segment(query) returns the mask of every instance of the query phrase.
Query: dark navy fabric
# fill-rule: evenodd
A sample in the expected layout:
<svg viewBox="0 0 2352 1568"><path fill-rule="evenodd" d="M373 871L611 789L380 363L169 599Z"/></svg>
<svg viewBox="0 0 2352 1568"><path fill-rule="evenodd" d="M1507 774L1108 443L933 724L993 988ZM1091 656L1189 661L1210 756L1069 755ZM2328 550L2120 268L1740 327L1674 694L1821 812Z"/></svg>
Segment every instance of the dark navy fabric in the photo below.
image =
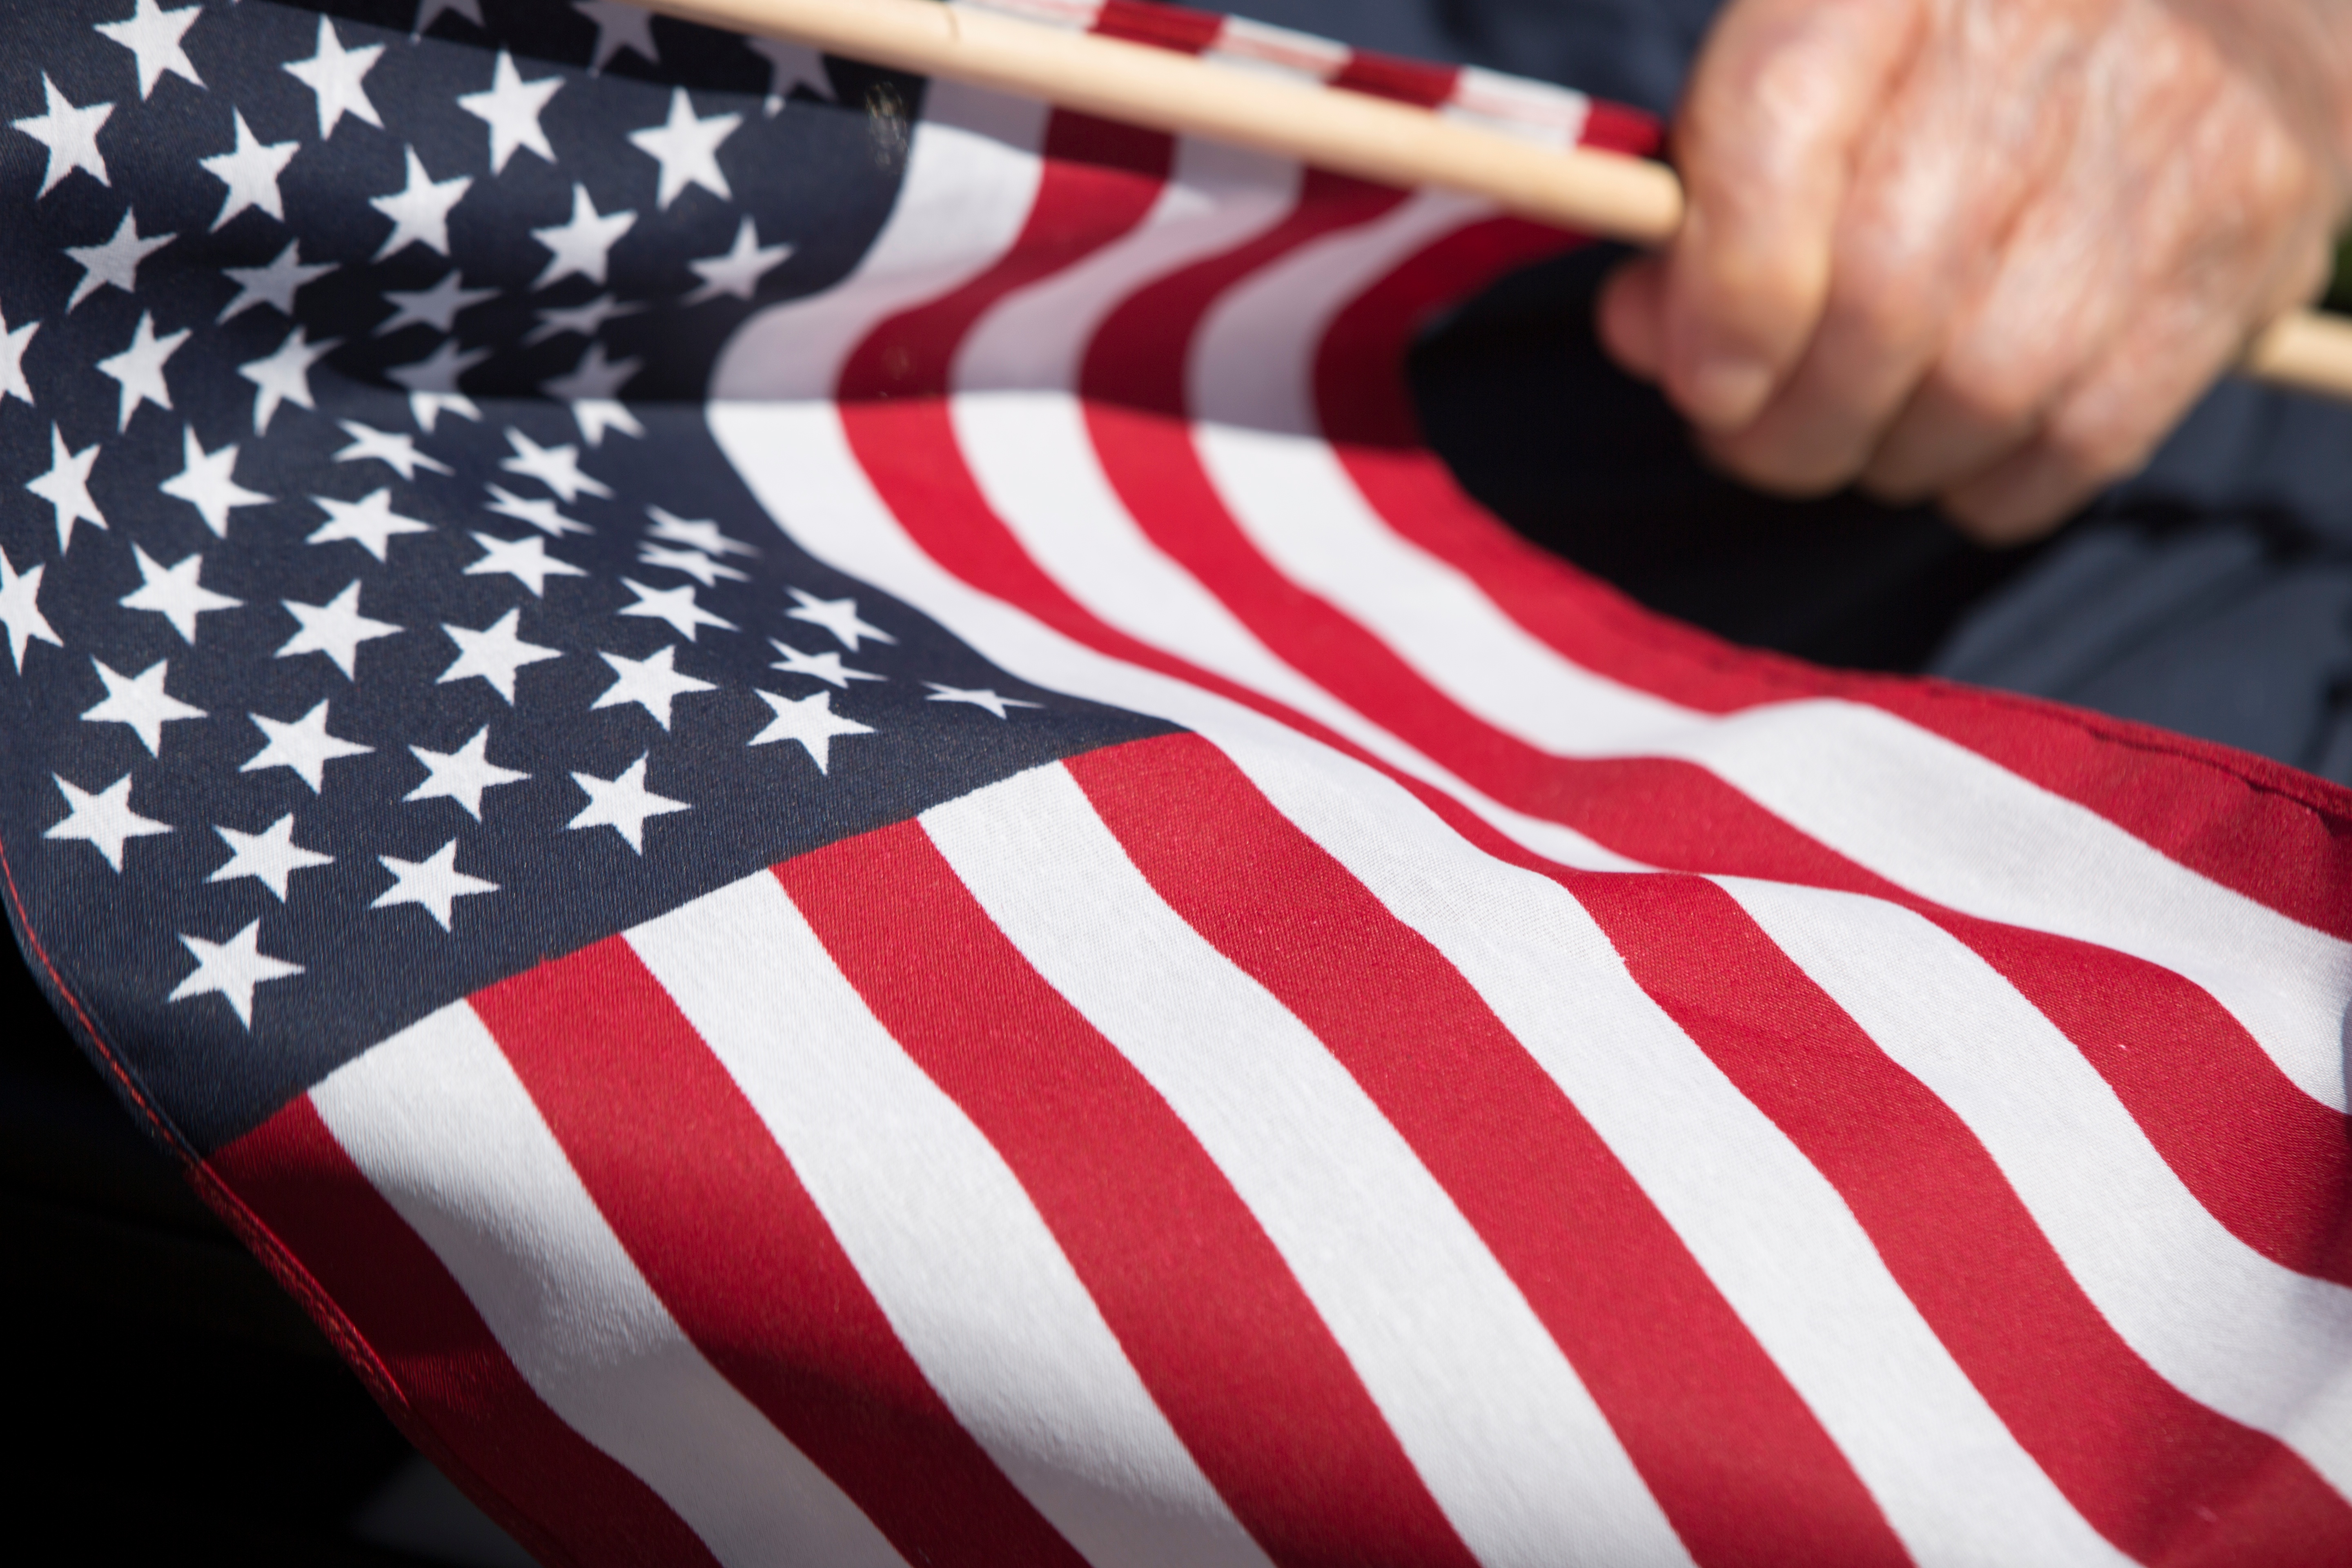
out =
<svg viewBox="0 0 2352 1568"><path fill-rule="evenodd" d="M656 59L622 48L592 72L598 29L556 0L443 6L413 39L414 5L307 9L257 0L205 5L181 40L202 88L165 72L142 100L131 51L94 28L120 18L124 0L0 0L0 300L26 385L0 397L0 545L14 582L0 669L0 832L19 919L107 1046L199 1151L237 1136L359 1050L459 996L816 846L895 821L1026 768L1165 726L1025 687L912 611L793 551L715 447L699 405L717 349L753 310L831 287L856 264L891 206L919 84L841 62L803 61L794 80L735 38L655 18ZM508 72L554 89L537 122L555 158L512 150L499 169L486 122L458 104ZM113 105L96 143L105 164L60 175L31 132L53 90L77 110ZM683 114L709 125L718 173L664 193L641 133ZM276 197L225 215L228 184L203 166L240 137L289 149ZM318 94L283 67L320 54L368 50L363 99L321 137ZM586 204L628 224L591 274L560 276L548 237ZM71 249L105 243L127 218L163 243L119 282L89 288ZM431 237L390 241L418 163L430 181L471 180ZM130 404L103 365L140 342L179 335L156 397ZM225 269L266 268L294 244L316 277L262 303ZM298 338L329 350L305 371L254 376ZM185 475L217 462L213 518ZM613 818L585 779L627 798ZM711 271L747 243L765 258Z"/></svg>
<svg viewBox="0 0 2352 1568"><path fill-rule="evenodd" d="M2231 381L2215 389L2141 476L2117 488L2053 540L2021 552L1979 551L1921 510L1889 510L1852 496L1801 506L1754 496L1704 470L1664 403L1613 371L1589 331L1591 300L1607 258L1570 257L1507 283L1433 328L1415 358L1414 381L1429 437L1473 490L1517 527L1653 605L1736 639L1838 664L1924 671L2066 701L2250 750L2352 784L2352 407ZM1559 81L1661 111L1670 110L1716 0L1251 0L1250 14L1366 46L1416 51Z"/></svg>

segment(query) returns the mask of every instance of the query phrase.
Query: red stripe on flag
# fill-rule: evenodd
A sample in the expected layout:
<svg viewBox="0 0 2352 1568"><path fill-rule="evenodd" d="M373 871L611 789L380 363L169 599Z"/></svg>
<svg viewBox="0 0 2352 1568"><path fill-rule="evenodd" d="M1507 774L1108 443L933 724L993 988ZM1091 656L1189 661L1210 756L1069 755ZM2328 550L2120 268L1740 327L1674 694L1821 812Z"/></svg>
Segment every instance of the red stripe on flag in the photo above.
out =
<svg viewBox="0 0 2352 1568"><path fill-rule="evenodd" d="M306 1098L296 1099L262 1125L215 1153L208 1164L342 1313L391 1377L406 1405L404 1430L473 1498L542 1559L584 1564L714 1564L716 1561L697 1535L643 1481L571 1429L530 1387L440 1259L367 1181Z"/></svg>
<svg viewBox="0 0 2352 1568"><path fill-rule="evenodd" d="M1758 806L1730 784L1689 763L1641 760L1580 763L1547 757L1463 712L1355 623L1274 573L1222 511L1188 510L1186 531L1156 499L1172 492L1164 470L1192 460L1189 446L1155 462L1150 485L1122 486L1122 494L1162 547L1183 561L1282 656L1360 710L1380 712L1402 737L1513 806L1562 822L1633 858L1664 868L1788 881L1882 897L1924 913L1985 957L2072 1039L2114 1089L2174 1173L2237 1237L2285 1268L2352 1285L2352 1122L2294 1086L2242 1026L2198 985L2158 966L2093 944L1963 916L1905 893ZM1472 513L1484 534L1511 539L1462 494L1417 440L1397 376L1371 373L1402 354L1405 331L1424 310L1485 280L1529 242L1498 223L1462 231L1418 255L1343 310L1327 335L1316 369L1318 410L1349 475L1391 528L1427 548L1432 522ZM1662 690L1656 673L1689 667L1690 650L1612 643L1612 616L1594 632L1591 585L1579 577L1579 599L1550 604L1548 622L1514 616L1589 667ZM2208 768L2175 766L2163 779L2126 769L2148 794L2188 787L2184 825L2218 792L2251 800L2252 789ZM1804 691L1745 676L1748 701L1833 692L1868 697L1886 685L1807 669ZM2292 845L2245 840L2237 874L2218 879L2233 887L2263 872L2253 858L2292 859ZM1772 672L1776 661L1709 644L1713 662ZM1480 585L1510 611L1505 590L1523 594L1532 574L1512 571ZM2032 713L2072 736L2071 715ZM1541 578L1560 575L1560 563L1543 556Z"/></svg>
<svg viewBox="0 0 2352 1568"><path fill-rule="evenodd" d="M1265 236L1142 289L1108 319L1089 347L1082 383L1091 438L1112 483L1138 523L1295 668L1507 805L1565 824L1644 863L1857 891L1918 909L1979 950L2068 1033L2120 1094L2170 1167L2238 1237L2287 1268L2344 1279L2352 1262L2340 1237L2341 1194L2352 1191L2352 1143L2339 1134L2344 1120L2304 1096L2239 1024L2195 986L2170 975L2084 999L2074 963L2112 969L2105 951L1970 921L1916 900L1792 827L1709 772L1687 763L1646 758L1580 762L1549 757L1466 714L1352 620L1274 572L1235 526L1203 469L1181 416L1185 354L1201 318L1233 285L1311 239L1391 211L1399 197L1334 175L1310 174L1298 213ZM843 410L858 458L919 546L964 581L1106 652L1236 699L1357 756L1360 750L1281 706L1102 625L1040 570L996 518L961 460L943 405L931 397ZM1374 317L1346 316L1330 339L1360 343L1378 323L1410 320L1414 300L1444 298L1540 244L1521 225L1482 224L1408 264L1406 283L1376 287ZM1367 473L1427 468L1422 503L1470 509L1427 456L1339 447L1358 482L1401 532L1416 530ZM1395 395L1393 374L1339 376L1325 360L1318 382L1385 440L1410 434L1402 413L1381 424L1377 399ZM929 310L930 363L943 368L955 345L939 333L964 330L1013 280L976 283L962 306ZM1517 862L1527 859L1427 785L1404 782L1475 842ZM1594 599L1680 637L1543 556L1544 570L1578 586L1580 616ZM2133 1046L2179 1040L2187 1018L2209 1024L2191 1045L2166 1050L2167 1075ZM1478 512L1483 535L1511 538ZM896 323L870 340L898 342Z"/></svg>
<svg viewBox="0 0 2352 1568"><path fill-rule="evenodd" d="M1222 15L1138 0L1105 0L1091 30L1099 35L1164 47L1179 53L1196 55L1214 44L1225 23Z"/></svg>
<svg viewBox="0 0 2352 1568"><path fill-rule="evenodd" d="M1979 954L2070 1039L2106 1082L2169 1168L2204 1207L2241 1241L2285 1268L2352 1286L2352 1120L2301 1092L2227 1011L2200 986L2158 965L2092 944L1966 917L1923 904L1915 906Z"/></svg>
<svg viewBox="0 0 2352 1568"><path fill-rule="evenodd" d="M944 296L892 317L872 330L845 361L835 394L849 422L899 399L897 407L929 406L946 395L953 355L974 322L993 304L1013 291L1076 263L1129 231L1150 213L1166 182L1173 154L1173 141L1165 135L1059 110L1051 118L1043 148L1044 172L1032 207L1018 239L992 268Z"/></svg>
<svg viewBox="0 0 2352 1568"><path fill-rule="evenodd" d="M2142 1562L2225 1561L2285 1565L2352 1562L2352 1510L2303 1460L2276 1441L2203 1407L2166 1382L2125 1344L2074 1280L1991 1159L1948 1106L1893 1062L1717 887L1690 877L1581 878L1576 889L1646 992L1839 1190L1903 1289L2011 1431L2095 1529Z"/></svg>
<svg viewBox="0 0 2352 1568"><path fill-rule="evenodd" d="M1316 382L1324 432L1363 494L1396 531L1465 573L1518 624L1575 662L1618 681L1706 711L1727 712L1762 703L1830 695L1874 704L1979 752L2047 790L2084 805L2191 869L2286 915L2348 941L2352 931L2352 793L2267 760L2145 726L2025 698L1942 683L1835 672L1728 644L1648 612L1509 531L1463 493L1435 455L1420 447L1401 365L1416 326L1430 310L1460 299L1487 278L1489 242L1471 228L1430 247L1350 302L1335 318L1318 355Z"/></svg>
<svg viewBox="0 0 2352 1568"><path fill-rule="evenodd" d="M2280 763L2143 725L2004 694L1979 692L1933 681L1870 684L1856 695L2000 763L2046 789L2083 805L2200 873L2312 927L2352 942L2352 793Z"/></svg>
<svg viewBox="0 0 2352 1568"><path fill-rule="evenodd" d="M1148 1082L1011 946L917 824L906 823L819 850L777 868L780 880L848 979L891 1035L973 1121L1016 1173L1163 1413L1244 1528L1279 1562L1302 1564L1381 1561L1467 1564L1472 1561L1279 1254L1217 1167Z"/></svg>
<svg viewBox="0 0 2352 1568"><path fill-rule="evenodd" d="M910 1563L978 1565L1008 1563L1083 1565L1077 1555L967 1435L913 1361L756 1111L623 937L614 937L478 993L472 1000L606 1220L680 1327L716 1368L863 1510Z"/></svg>
<svg viewBox="0 0 2352 1568"><path fill-rule="evenodd" d="M1276 654L1320 686L1506 805L1565 825L1645 865L1855 891L1918 910L1977 950L2067 1034L2114 1087L2173 1171L2240 1239L2287 1268L2352 1284L2352 1147L2346 1119L2294 1086L2239 1022L2191 981L2094 944L1966 917L1911 896L1790 825L1712 773L1685 761L1633 758L1580 761L1549 756L1466 713L1349 616L1274 572L1218 503L1189 439L1166 421L1097 404L1087 409L1094 442L1123 501L1155 543L1206 584Z"/></svg>
<svg viewBox="0 0 2352 1568"><path fill-rule="evenodd" d="M1266 988L1316 1034L1393 1123L1483 1237L1578 1371L1695 1559L1707 1568L1800 1562L1905 1563L1909 1559L1844 1457L1622 1165L1463 977L1273 806L1219 751L1194 736L1173 736L1098 752L1065 764L1156 891L1222 953Z"/></svg>

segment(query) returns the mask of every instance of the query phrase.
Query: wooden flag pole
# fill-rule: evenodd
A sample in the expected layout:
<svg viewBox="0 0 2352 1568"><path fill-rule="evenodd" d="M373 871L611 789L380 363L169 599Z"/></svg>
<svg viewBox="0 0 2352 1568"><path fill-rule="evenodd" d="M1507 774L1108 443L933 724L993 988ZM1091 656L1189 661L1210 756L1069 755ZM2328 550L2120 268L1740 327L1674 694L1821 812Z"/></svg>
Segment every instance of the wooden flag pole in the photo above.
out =
<svg viewBox="0 0 2352 1568"><path fill-rule="evenodd" d="M1397 187L1439 186L1482 197L1521 217L1640 246L1663 245L1679 227L1685 205L1678 180L1663 163L1606 152L1546 147L1373 96L1229 68L1175 52L930 0L639 0L651 9L730 30L765 36L919 74L948 78L1162 132L1226 142ZM2301 310L2285 315L2256 338L2239 369L2256 378L2352 401L2352 319Z"/></svg>

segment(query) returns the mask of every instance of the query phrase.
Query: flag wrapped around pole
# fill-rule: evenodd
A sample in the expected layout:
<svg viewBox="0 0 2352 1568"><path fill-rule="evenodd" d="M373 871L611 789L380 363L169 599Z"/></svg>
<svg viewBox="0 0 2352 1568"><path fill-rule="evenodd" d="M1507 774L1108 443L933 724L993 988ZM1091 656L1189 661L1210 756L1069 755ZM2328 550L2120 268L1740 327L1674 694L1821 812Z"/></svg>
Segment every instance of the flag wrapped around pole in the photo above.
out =
<svg viewBox="0 0 2352 1568"><path fill-rule="evenodd" d="M2117 721L1939 682L1842 674L1731 647L1639 609L1479 511L1419 440L1399 366L1417 324L1505 271L1577 242L1449 192L1412 192L586 0L335 5L5 0L0 105L0 838L16 934L92 1058L426 1452L548 1562L894 1563L2344 1563L2352 1536L2352 1171L2344 1058L2352 980L2352 795L2288 768ZM1121 0L1024 0L1024 16L1410 103L1544 144L1646 149L1646 120L1555 88L1370 57L1265 26Z"/></svg>

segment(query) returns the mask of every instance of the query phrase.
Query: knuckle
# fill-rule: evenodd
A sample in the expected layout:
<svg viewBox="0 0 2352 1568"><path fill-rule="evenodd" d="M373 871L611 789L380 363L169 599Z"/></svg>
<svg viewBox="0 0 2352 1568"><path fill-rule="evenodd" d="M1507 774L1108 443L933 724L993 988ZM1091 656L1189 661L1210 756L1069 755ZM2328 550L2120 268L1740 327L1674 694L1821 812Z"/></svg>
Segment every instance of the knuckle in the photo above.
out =
<svg viewBox="0 0 2352 1568"><path fill-rule="evenodd" d="M2156 442L2157 435L2142 419L2120 417L2104 409L2089 409L2079 404L2055 416L2043 432L2042 445L2055 463L2085 483L2096 483L2121 476L2143 465Z"/></svg>
<svg viewBox="0 0 2352 1568"><path fill-rule="evenodd" d="M1915 356L1939 333L1949 316L1950 301L1946 291L1920 268L1889 265L1876 253L1849 251L1840 257L1827 312L1842 338L1865 352L1888 356Z"/></svg>
<svg viewBox="0 0 2352 1568"><path fill-rule="evenodd" d="M2029 425L2051 395L2051 379L2041 364L2020 356L1999 356L1974 353L1951 356L1934 373L1933 384L1938 398L1959 418L1984 429L2006 430Z"/></svg>

